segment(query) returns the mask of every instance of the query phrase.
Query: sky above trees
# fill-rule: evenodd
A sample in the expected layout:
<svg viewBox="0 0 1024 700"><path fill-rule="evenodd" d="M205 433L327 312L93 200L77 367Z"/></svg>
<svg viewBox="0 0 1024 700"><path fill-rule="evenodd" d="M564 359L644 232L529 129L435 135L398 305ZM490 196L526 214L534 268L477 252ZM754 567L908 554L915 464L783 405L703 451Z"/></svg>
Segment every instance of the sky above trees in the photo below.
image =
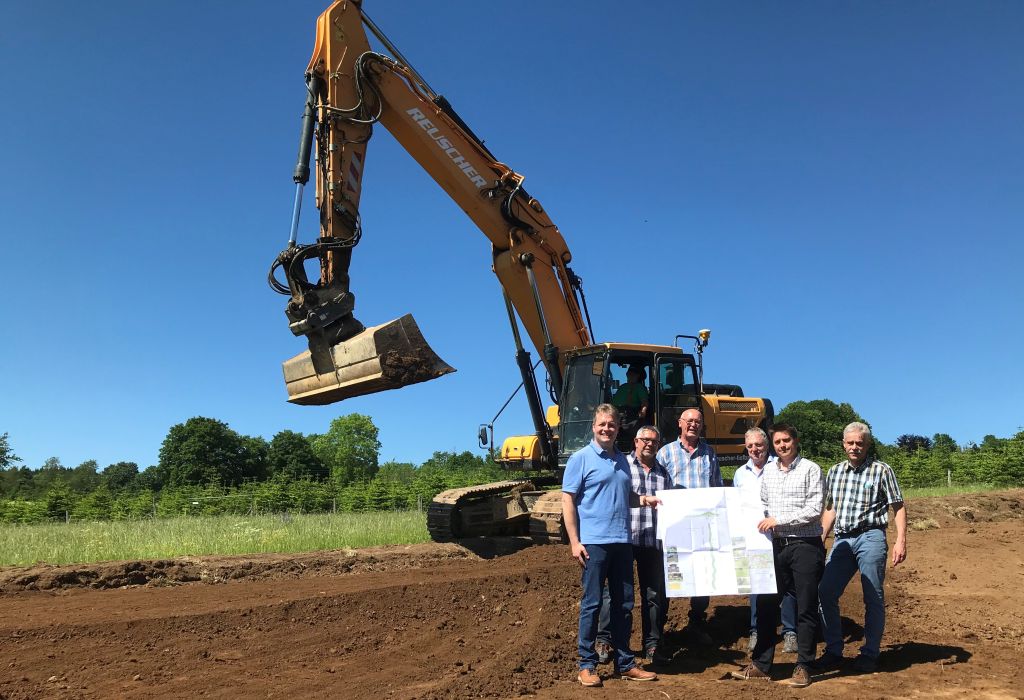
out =
<svg viewBox="0 0 1024 700"><path fill-rule="evenodd" d="M820 398L850 403L888 443L903 435L948 434L961 443L1014 434L1021 428L1023 258L1024 114L1024 5L1004 2L803 4L651 2L632 9L610 0L525 1L514 5L453 0L440 11L405 2L364 0L368 14L501 159L519 172L569 241L600 340L670 343L675 334L711 327L706 377L773 400L775 406ZM266 287L265 270L286 241L305 70L321 2L83 3L7 3L0 14L10 33L0 45L6 110L0 111L0 228L11 295L0 308L1 424L14 452L34 468L56 454L68 466L85 462L154 464L169 426L210 415L240 433L269 440L279 432L322 433L344 413L369 414L380 429L381 458L420 463L437 450L476 450L476 426L492 417L519 381L508 324L485 238L380 127L368 152L361 212L365 234L351 269L359 319L374 325L412 311L435 351L460 371L433 382L323 408L288 405L279 364L304 348L287 330L282 299ZM517 400L495 427L496 437L532 432L525 404ZM300 240L316 236L315 210L308 199Z"/></svg>

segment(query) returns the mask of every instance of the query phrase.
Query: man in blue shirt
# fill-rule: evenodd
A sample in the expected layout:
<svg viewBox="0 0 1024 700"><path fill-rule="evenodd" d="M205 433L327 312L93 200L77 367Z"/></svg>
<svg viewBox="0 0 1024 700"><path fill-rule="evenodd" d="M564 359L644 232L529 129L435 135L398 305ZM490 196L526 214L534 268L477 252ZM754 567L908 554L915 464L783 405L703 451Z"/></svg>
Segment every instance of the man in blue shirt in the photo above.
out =
<svg viewBox="0 0 1024 700"><path fill-rule="evenodd" d="M632 492L631 470L626 458L614 445L620 425L618 410L610 404L601 404L595 411L593 426L594 441L569 457L564 473L562 488L562 512L572 555L582 567L582 598L580 606L578 636L579 682L586 687L600 686L603 682L596 670L598 656L595 648L603 586L607 580L611 601L611 637L616 650L615 669L626 680L654 681L658 675L639 668L629 649L630 630L626 627L626 615L631 614L633 603L632 549L629 523L631 501L640 506L655 506L661 501L654 496L638 496Z"/></svg>

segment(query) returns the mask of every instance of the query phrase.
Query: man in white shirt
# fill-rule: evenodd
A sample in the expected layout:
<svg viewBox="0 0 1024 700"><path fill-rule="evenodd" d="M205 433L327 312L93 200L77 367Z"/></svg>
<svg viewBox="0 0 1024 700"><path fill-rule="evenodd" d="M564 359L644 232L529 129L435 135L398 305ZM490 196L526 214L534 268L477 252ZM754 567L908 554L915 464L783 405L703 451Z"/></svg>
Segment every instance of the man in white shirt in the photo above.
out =
<svg viewBox="0 0 1024 700"><path fill-rule="evenodd" d="M770 456L767 433L760 428L754 427L745 432L745 446L749 459L745 464L738 468L733 477L733 485L749 493L754 500L760 501L761 478L766 464L776 458ZM796 653L798 649L796 630L796 599L792 594L786 593L783 598L781 614L784 646L783 651L787 653ZM750 600L750 636L747 651L752 651L757 641L757 618L756 595L751 595Z"/></svg>
<svg viewBox="0 0 1024 700"><path fill-rule="evenodd" d="M798 658L792 677L782 682L792 687L802 688L810 684L810 670L815 661L818 620L818 585L824 568L825 552L822 541L823 479L820 467L815 463L800 456L798 431L792 425L780 424L773 428L772 441L778 460L765 465L761 481L761 499L766 515L758 524L758 531L772 534L776 581L779 592L793 591L797 601ZM757 600L758 636L757 643L751 653L751 663L730 675L741 680L769 680L774 657L779 619L779 595L760 595Z"/></svg>

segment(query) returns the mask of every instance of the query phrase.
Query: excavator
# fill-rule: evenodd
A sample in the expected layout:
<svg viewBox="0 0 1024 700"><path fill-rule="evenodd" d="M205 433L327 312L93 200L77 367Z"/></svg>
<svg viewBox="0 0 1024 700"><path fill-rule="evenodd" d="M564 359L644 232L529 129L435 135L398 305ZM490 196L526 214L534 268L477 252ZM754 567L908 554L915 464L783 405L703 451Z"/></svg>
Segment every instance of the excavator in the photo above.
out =
<svg viewBox="0 0 1024 700"><path fill-rule="evenodd" d="M626 450L640 424L657 424L666 442L678 437L678 416L689 407L703 410L706 438L726 464L743 462L743 434L749 427L770 425L774 412L768 399L746 397L736 385L703 385L702 354L711 332L677 336L671 345L595 341L580 277L570 267L572 256L565 239L541 203L524 189L524 176L496 158L441 94L435 92L363 10L360 0L337 0L317 19L315 47L305 74L306 95L297 162L292 176L296 187L288 245L272 263L268 277L272 289L289 296L285 311L292 334L306 337L309 349L282 363L289 402L304 405L322 405L437 378L455 371L431 349L411 315L369 328L356 320L348 273L354 248L362 235L359 205L367 148L375 124L381 124L473 221L490 243L492 268L500 283L534 433L505 439L498 461L507 469L531 476L440 493L427 510L431 538L440 541L482 536L531 534L538 542L563 539L558 484L567 457L590 441L593 410L603 402L621 403L625 422L619 439ZM308 245L297 242L303 193L313 167L320 236ZM554 405L544 410L531 356L519 328L539 355ZM694 352L683 351L679 340L693 340ZM387 53L370 48L369 31ZM307 272L306 261L320 269L316 280ZM632 394L631 406L619 394Z"/></svg>

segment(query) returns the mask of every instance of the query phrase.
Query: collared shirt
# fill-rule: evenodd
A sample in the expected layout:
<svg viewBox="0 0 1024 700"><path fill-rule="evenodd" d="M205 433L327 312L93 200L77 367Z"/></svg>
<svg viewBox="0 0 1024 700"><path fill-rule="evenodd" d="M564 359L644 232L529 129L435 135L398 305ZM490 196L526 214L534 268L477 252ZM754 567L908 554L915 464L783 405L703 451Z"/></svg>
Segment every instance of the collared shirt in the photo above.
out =
<svg viewBox="0 0 1024 700"><path fill-rule="evenodd" d="M733 477L733 486L740 488L747 489L759 495L761 479L764 473L763 468L757 472L752 459L748 459L746 463L737 469ZM769 457L764 466L776 460L776 457Z"/></svg>
<svg viewBox="0 0 1024 700"><path fill-rule="evenodd" d="M821 518L823 507L823 479L820 467L813 461L797 456L788 470L782 470L779 460L766 464L761 480L761 501L766 511L765 516L775 517L776 525L772 535L776 537L813 537L822 535Z"/></svg>
<svg viewBox="0 0 1024 700"><path fill-rule="evenodd" d="M886 528L888 521L889 507L903 502L903 497L892 468L884 462L865 460L859 467L855 467L847 460L830 468L826 480L825 502L826 508L834 508L836 512L835 529L837 535L872 527Z"/></svg>
<svg viewBox="0 0 1024 700"><path fill-rule="evenodd" d="M627 457L631 470L632 482L632 491L639 495L655 495L660 491L672 488L671 478L664 466L655 459L654 465L648 472L637 458L635 452ZM656 535L657 512L655 508L649 507L630 507L630 527L632 545L640 547L658 547L658 542Z"/></svg>
<svg viewBox="0 0 1024 700"><path fill-rule="evenodd" d="M595 440L575 453L568 460L563 476L562 491L573 495L577 508L580 543L585 544L610 544L631 542L629 527L629 498L631 486L630 466L624 454L613 447L610 451L603 450Z"/></svg>
<svg viewBox="0 0 1024 700"><path fill-rule="evenodd" d="M672 479L673 487L680 488L702 488L723 486L723 481L716 454L702 437L692 453L677 440L662 447L657 454L657 460L666 467Z"/></svg>

